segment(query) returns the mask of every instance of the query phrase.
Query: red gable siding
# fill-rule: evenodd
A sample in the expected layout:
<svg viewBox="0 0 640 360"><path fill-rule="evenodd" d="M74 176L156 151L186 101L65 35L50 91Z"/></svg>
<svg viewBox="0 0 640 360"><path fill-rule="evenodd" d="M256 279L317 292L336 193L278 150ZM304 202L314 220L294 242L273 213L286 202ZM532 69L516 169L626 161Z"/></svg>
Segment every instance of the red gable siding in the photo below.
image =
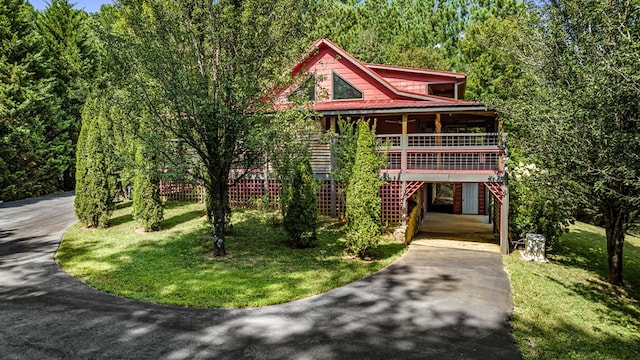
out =
<svg viewBox="0 0 640 360"><path fill-rule="evenodd" d="M375 69L376 73L393 86L401 90L416 93L427 95L426 84L430 82L435 83L440 83L444 82L449 83L454 83L457 79L446 76L440 76L429 74L422 74L407 72L390 71L382 69Z"/></svg>
<svg viewBox="0 0 640 360"><path fill-rule="evenodd" d="M328 101L332 101L332 72L334 71L344 79L363 93L364 100L384 100L392 98L393 94L387 89L368 75L358 68L350 61L341 57L330 48L324 47L319 52L311 61L306 64L308 71L316 74L317 87L316 92L319 102ZM327 98L320 98L320 94L326 94Z"/></svg>
<svg viewBox="0 0 640 360"><path fill-rule="evenodd" d="M314 73L316 77L316 100L314 108L319 111L336 111L340 110L394 108L409 107L456 106L454 107L477 105L477 104L427 94L427 82L464 82L465 74L422 69L418 69L384 65L364 64L326 38L319 38L307 51L300 60L291 70L291 74L295 77L301 72L307 72ZM351 99L333 100L333 73L335 73L363 93L362 99ZM278 91L277 106L287 106L288 102L287 96L295 87Z"/></svg>

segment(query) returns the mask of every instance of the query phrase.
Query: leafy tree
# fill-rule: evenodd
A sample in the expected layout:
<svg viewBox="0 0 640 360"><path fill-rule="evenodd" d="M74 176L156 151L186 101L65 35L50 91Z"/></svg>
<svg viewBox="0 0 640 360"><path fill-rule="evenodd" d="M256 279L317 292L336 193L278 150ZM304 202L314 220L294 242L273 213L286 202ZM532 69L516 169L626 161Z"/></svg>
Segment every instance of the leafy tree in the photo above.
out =
<svg viewBox="0 0 640 360"><path fill-rule="evenodd" d="M134 89L133 94L153 117L155 125L186 145L197 155L201 165L192 169L193 173L204 185L207 191L207 211L213 223L213 251L216 256L225 256L225 219L228 212L228 186L232 169L250 169L264 162L264 150L267 146L262 129L269 124L268 112L272 110L266 89L276 86L284 65L304 48L296 39L312 25L312 3L299 0L275 0L255 1L227 0L215 2L201 0L185 1L132 1L122 0L118 6L120 19L113 25L109 47L113 49L123 79L130 81Z"/></svg>
<svg viewBox="0 0 640 360"><path fill-rule="evenodd" d="M316 231L318 223L318 183L314 177L309 156L295 167L292 177L289 182L284 183L282 195L284 204L283 223L285 229L289 235L290 242L296 247L307 247L311 246L316 238Z"/></svg>
<svg viewBox="0 0 640 360"><path fill-rule="evenodd" d="M573 0L569 1L549 1L540 10L539 24L523 51L533 81L507 108L507 113L528 151L526 155L540 163L543 167L575 184L575 199L588 201L596 205L603 217L606 231L609 270L608 279L612 284L623 284L622 258L625 233L637 219L640 200L640 119L640 72L637 65L640 61L640 14L638 2Z"/></svg>
<svg viewBox="0 0 640 360"><path fill-rule="evenodd" d="M136 159L137 165L133 188L134 190L132 210L134 219L147 231L154 230L158 230L160 224L163 219L163 211L162 202L160 196L160 177L156 162L150 148L149 149L144 142L139 145L136 155Z"/></svg>
<svg viewBox="0 0 640 360"><path fill-rule="evenodd" d="M377 143L375 137L375 123L372 131L367 122L359 121L356 157L352 172L347 187L346 212L347 227L346 240L347 250L361 258L366 257L369 250L379 243L381 232L381 219L380 215L381 203L379 192L383 182L379 177L381 166L380 158L377 153Z"/></svg>
<svg viewBox="0 0 640 360"><path fill-rule="evenodd" d="M106 227L114 207L113 200L113 181L110 177L108 164L111 160L104 139L110 135L105 133L104 124L109 122L106 120L107 112L106 106L97 98L89 98L82 112L82 126L78 142L76 170L76 187L74 203L76 215L82 224L89 227L96 227L101 228Z"/></svg>

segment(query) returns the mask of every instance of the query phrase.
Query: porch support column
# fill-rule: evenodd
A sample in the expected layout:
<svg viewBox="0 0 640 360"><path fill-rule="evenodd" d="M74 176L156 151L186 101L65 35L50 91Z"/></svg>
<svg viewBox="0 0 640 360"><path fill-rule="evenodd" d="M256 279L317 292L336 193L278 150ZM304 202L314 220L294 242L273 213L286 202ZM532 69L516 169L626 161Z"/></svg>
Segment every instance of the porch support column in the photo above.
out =
<svg viewBox="0 0 640 360"><path fill-rule="evenodd" d="M509 189L508 185L509 175L508 165L509 155L507 144L506 134L502 133L502 145L504 146L502 170L503 171L502 180L503 201L501 211L501 221L500 242L502 254L507 255L509 251Z"/></svg>
<svg viewBox="0 0 640 360"><path fill-rule="evenodd" d="M402 180L401 197L401 210L402 212L401 217L402 221L402 225L407 225L407 210L406 187L406 180L404 180L407 167L408 128L408 114L404 113L406 114L402 114L402 125L401 148L401 168L400 179Z"/></svg>
<svg viewBox="0 0 640 360"><path fill-rule="evenodd" d="M500 220L500 226L501 224L500 233L500 243L501 251L503 255L509 255L509 215L509 195L508 184L505 178L503 185L503 196L501 209Z"/></svg>
<svg viewBox="0 0 640 360"><path fill-rule="evenodd" d="M333 130L331 131L336 132L336 118L337 117L334 116L330 117L330 130Z"/></svg>
<svg viewBox="0 0 640 360"><path fill-rule="evenodd" d="M331 172L329 177L330 189L330 215L333 219L337 217L337 202L336 195L337 190L335 181L332 174L335 169L335 165L334 152L336 137L331 135L330 142L330 170ZM335 117L330 118L332 122L332 126L335 125Z"/></svg>
<svg viewBox="0 0 640 360"><path fill-rule="evenodd" d="M441 133L441 115L440 113L436 113L435 124L436 142L436 146L442 146L442 139L440 135ZM441 168L441 154L442 153L438 152L436 158L436 168L439 169Z"/></svg>

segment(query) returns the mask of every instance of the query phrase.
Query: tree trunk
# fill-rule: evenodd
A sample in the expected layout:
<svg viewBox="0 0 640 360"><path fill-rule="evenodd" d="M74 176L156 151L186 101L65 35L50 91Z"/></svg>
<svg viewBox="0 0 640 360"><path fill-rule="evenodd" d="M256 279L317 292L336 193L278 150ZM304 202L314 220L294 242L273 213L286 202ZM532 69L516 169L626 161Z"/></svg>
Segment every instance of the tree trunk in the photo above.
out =
<svg viewBox="0 0 640 360"><path fill-rule="evenodd" d="M625 236L625 228L627 216L628 214L621 207L613 205L615 206L609 206L604 210L605 220L605 225L607 241L607 249L608 267L609 271L608 276L608 281L614 285L623 285L623 248Z"/></svg>
<svg viewBox="0 0 640 360"><path fill-rule="evenodd" d="M216 181L221 178L212 176L213 180L207 188L207 192L206 209L209 219L212 224L213 238L213 253L215 257L226 256L225 241L225 221L228 210L228 185L226 181Z"/></svg>

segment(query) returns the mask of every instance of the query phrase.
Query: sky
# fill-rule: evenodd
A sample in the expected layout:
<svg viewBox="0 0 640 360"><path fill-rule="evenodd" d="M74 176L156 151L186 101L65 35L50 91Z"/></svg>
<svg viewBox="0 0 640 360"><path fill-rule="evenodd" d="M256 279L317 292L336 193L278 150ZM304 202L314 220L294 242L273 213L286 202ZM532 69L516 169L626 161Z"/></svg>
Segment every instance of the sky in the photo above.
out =
<svg viewBox="0 0 640 360"><path fill-rule="evenodd" d="M99 11L101 5L106 4L110 4L114 1L110 0L69 0L70 4L75 4L74 7L76 9L83 9L88 12L95 12ZM47 6L47 4L52 0L27 0L38 10L44 10Z"/></svg>

